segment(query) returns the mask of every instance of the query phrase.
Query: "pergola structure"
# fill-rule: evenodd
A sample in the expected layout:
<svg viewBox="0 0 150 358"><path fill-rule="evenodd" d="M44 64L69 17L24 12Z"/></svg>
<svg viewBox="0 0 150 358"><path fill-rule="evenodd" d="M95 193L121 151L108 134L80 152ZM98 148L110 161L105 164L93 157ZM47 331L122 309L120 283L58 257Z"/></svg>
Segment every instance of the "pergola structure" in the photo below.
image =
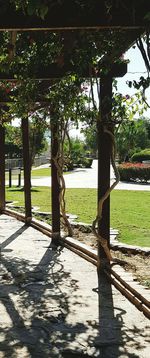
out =
<svg viewBox="0 0 150 358"><path fill-rule="evenodd" d="M108 50L104 58L101 59L99 63L100 69L107 66L108 58L111 65L107 74L102 76L100 71L97 75L100 79L101 117L101 122L98 126L98 196L98 201L110 186L110 156L112 143L108 135L104 132L102 124L107 123L107 113L111 111L111 100L106 108L105 101L106 97L112 98L112 78L123 76L127 70L126 64L115 64L115 62L132 44L139 36L143 34L148 26L148 19L146 15L150 12L150 5L149 0L144 1L140 0L107 1L103 0L83 1L66 0L61 2L55 2L52 7L53 1L47 1L49 9L43 20L36 16L31 16L24 14L20 11L16 11L11 3L7 9L5 7L0 10L0 31L41 31L64 32L97 31L103 32L109 29L118 33L119 41L119 47L117 41L113 50ZM29 155L28 126L28 121L25 117L22 122L24 172L25 208L25 219L27 223L31 223L31 203L30 180ZM55 163L52 160L52 228L53 240L57 246L60 233L60 216L59 193L59 185ZM0 211L5 213L5 164L4 141L4 130L2 126L0 128L0 144L1 148L0 155ZM36 79L48 80L52 78L61 78L69 71L76 71L69 64L65 63L62 67L55 65L51 65L45 70L39 70L36 75ZM99 223L99 231L103 237L109 244L110 226L110 197L103 204L102 218ZM54 133L58 128L54 128L52 146L52 156L56 155L58 147L58 143ZM0 74L0 79L14 80L14 74L10 72L6 73ZM81 77L87 78L91 76L91 70L87 63L87 68ZM99 247L99 256L106 257L103 249ZM109 125L109 130L113 131L112 125ZM95 76L93 68L92 76Z"/></svg>

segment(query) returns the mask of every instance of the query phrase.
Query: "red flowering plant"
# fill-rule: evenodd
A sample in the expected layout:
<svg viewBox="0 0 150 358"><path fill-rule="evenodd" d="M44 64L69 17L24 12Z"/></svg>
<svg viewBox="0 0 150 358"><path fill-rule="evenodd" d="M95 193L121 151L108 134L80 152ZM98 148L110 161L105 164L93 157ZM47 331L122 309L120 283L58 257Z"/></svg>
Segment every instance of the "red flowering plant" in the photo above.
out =
<svg viewBox="0 0 150 358"><path fill-rule="evenodd" d="M119 166L119 167L126 168L143 168L150 167L150 164L140 163L134 163L128 162L126 163L125 161L123 164L122 162Z"/></svg>
<svg viewBox="0 0 150 358"><path fill-rule="evenodd" d="M137 182L146 182L150 181L150 164L140 163L123 163L118 166L118 168L119 172L121 181L125 181L130 182L130 181Z"/></svg>

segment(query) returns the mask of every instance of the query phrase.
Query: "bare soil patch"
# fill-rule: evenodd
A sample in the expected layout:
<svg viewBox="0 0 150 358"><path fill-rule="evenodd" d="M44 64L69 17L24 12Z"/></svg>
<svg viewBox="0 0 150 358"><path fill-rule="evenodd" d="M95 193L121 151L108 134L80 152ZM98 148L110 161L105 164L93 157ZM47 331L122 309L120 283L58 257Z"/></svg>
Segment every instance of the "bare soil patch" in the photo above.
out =
<svg viewBox="0 0 150 358"><path fill-rule="evenodd" d="M130 253L130 250L128 250L128 253L122 253L121 251L117 251L111 250L112 254L112 256L116 257L125 261L129 264L125 266L125 270L132 272L135 282L136 280L139 282L143 285L149 288L150 288L150 257L143 254L138 254L134 255ZM97 248L97 241L94 235L90 232L83 232L83 229L82 231L75 227L74 232L74 237L81 242L86 244L95 249Z"/></svg>

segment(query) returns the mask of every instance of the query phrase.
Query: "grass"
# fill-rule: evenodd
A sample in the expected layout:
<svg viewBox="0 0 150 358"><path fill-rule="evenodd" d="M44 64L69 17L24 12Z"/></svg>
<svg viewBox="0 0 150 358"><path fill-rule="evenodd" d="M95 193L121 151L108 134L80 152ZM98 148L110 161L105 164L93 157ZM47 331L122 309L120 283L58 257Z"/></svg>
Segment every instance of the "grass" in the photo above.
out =
<svg viewBox="0 0 150 358"><path fill-rule="evenodd" d="M36 178L47 177L51 175L51 168L49 167L47 168L33 169L31 172L31 176L32 178Z"/></svg>
<svg viewBox="0 0 150 358"><path fill-rule="evenodd" d="M49 168L32 169L31 173L31 177L35 179L38 179L43 177L47 177L51 176L51 167L47 167ZM13 181L14 180L18 180L18 175L14 175L16 174L12 175L12 183ZM9 178L9 174L7 171L5 174L5 179L8 180ZM23 169L21 172L21 177L23 180ZM71 172L69 172L68 170L68 172L64 172L65 175Z"/></svg>
<svg viewBox="0 0 150 358"><path fill-rule="evenodd" d="M119 230L119 240L128 244L144 246L150 246L150 222L149 218L150 208L150 192L138 191L114 190L111 195L111 227ZM96 215L96 189L66 189L66 200L67 212L78 215L78 220L87 223L91 223ZM32 190L32 205L39 207L41 211L51 211L51 195L49 187L34 187ZM7 200L11 200L18 201L19 205L24 205L24 194L21 189L13 187L7 190L6 196Z"/></svg>
<svg viewBox="0 0 150 358"><path fill-rule="evenodd" d="M33 169L31 172L31 177L35 179L35 178L48 177L51 175L51 169L50 167L48 168ZM19 179L18 178L18 175L14 175L16 174L12 175L12 181L15 180ZM7 171L5 174L6 180L10 179L9 178L9 174ZM21 172L21 176L23 179L23 169Z"/></svg>

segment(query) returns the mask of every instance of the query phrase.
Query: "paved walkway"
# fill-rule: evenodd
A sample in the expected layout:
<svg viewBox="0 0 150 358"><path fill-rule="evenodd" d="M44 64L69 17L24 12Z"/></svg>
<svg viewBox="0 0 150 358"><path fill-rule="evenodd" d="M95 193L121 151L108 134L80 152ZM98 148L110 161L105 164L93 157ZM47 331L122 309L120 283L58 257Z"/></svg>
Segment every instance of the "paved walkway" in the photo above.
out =
<svg viewBox="0 0 150 358"><path fill-rule="evenodd" d="M74 358L94 357L101 358L149 358L150 346L150 328L149 321L136 308L102 277L99 284L99 289L96 269L88 262L65 248L55 251L49 245L51 239L32 228L27 226L13 218L1 214L0 219L1 267L0 274L1 278L0 289L0 358ZM88 355L79 355L83 353Z"/></svg>
<svg viewBox="0 0 150 358"><path fill-rule="evenodd" d="M92 168L87 169L83 168L80 168L75 170L69 174L66 174L65 177L66 188L97 188L97 180L98 176L97 169L97 160L93 160L93 163ZM139 190L150 191L150 183L148 184L141 184L131 183L119 182L115 189L120 190ZM51 186L51 177L44 177L40 178L32 179L32 186ZM115 181L114 180L114 174L112 168L111 169L111 182ZM13 185L18 185L18 181L17 180L13 180ZM35 170L39 168L48 167L49 165L47 164L40 167L36 168L35 169ZM22 177L21 184L22 186L23 184L23 179ZM8 179L5 184L8 185Z"/></svg>
<svg viewBox="0 0 150 358"><path fill-rule="evenodd" d="M66 187L69 188L97 188L97 175L98 177L97 170L97 160L93 160L93 163L92 168L87 169L83 168L81 168L74 170L71 174L67 174L65 175L65 179ZM122 190L139 190L150 191L150 184L145 184L127 183L119 182L119 183L115 189ZM51 178L45 177L47 178L32 179L32 185L35 186L50 186L51 184ZM114 174L112 168L111 169L111 182L113 182Z"/></svg>

